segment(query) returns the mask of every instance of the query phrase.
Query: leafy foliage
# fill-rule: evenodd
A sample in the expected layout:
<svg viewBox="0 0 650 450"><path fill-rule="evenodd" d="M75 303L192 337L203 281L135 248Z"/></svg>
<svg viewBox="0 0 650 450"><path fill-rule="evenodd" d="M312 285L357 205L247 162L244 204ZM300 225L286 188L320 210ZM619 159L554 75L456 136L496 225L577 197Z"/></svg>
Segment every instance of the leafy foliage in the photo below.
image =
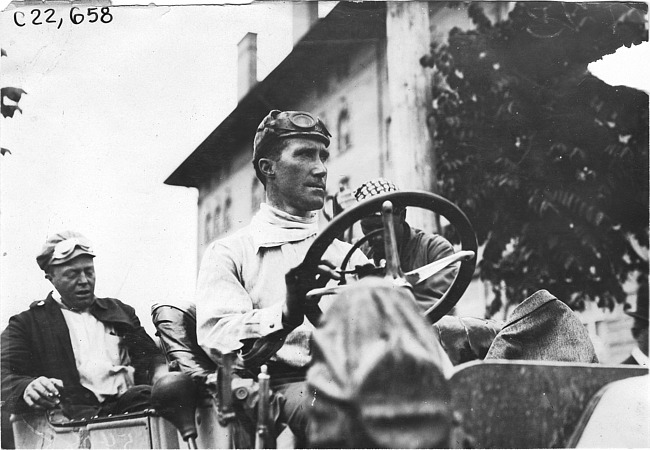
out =
<svg viewBox="0 0 650 450"><path fill-rule="evenodd" d="M488 313L496 312L505 300L516 303L543 287L579 310L587 299L609 307L625 299L622 283L635 271L648 275L648 94L634 89L610 86L588 73L587 64L619 48L647 41L647 4L517 2L506 21L492 24L478 3L471 3L468 10L476 30L451 30L448 45L432 45L431 53L422 59L422 65L436 68L433 83L433 103L429 119L434 124L439 192L459 204L475 226L480 244L486 244L479 268L481 278L492 283L496 297ZM641 245L643 256L634 250Z"/></svg>
<svg viewBox="0 0 650 450"><path fill-rule="evenodd" d="M17 104L22 96L22 95L26 93L23 89L19 88L11 87L4 87L0 89L1 107L1 112L4 117L13 117L15 112L17 111L22 113L22 110ZM9 99L16 104L7 104L5 99Z"/></svg>
<svg viewBox="0 0 650 450"><path fill-rule="evenodd" d="M22 88L8 87L4 87L0 89L0 111L3 117L13 117L16 111L23 113L22 110L17 104L20 100L23 94L27 94ZM3 156L7 153L11 154L11 151L5 148L0 148L0 155ZM0 57L7 55L4 49L0 49ZM6 99L7 99L14 103L6 103Z"/></svg>

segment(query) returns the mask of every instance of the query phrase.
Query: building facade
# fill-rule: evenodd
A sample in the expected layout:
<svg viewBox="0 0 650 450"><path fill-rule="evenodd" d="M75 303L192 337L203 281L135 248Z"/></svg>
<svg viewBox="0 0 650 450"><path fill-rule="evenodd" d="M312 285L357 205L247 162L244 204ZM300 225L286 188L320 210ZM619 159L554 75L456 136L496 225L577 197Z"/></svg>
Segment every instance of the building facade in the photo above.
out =
<svg viewBox="0 0 650 450"><path fill-rule="evenodd" d="M314 21L304 36L297 41L292 52L262 82L254 83L256 53L255 36L249 32L240 43L239 104L233 111L179 167L167 180L167 184L198 188L198 244L197 255L200 259L207 244L248 223L264 195L251 166L253 136L257 125L270 109L310 111L322 119L333 135L328 166L328 191L332 197L345 187L353 188L370 178L381 176L391 179L403 189L420 189L431 191L433 185L432 148L423 112L429 102L430 69L420 66L419 59L429 51L431 33L445 37L453 26L472 26L463 8L452 9L435 2L395 2L341 3L325 18L318 20L313 13L318 3L310 2L296 6L303 24L305 15ZM430 217L412 217L411 221L420 226L436 225Z"/></svg>

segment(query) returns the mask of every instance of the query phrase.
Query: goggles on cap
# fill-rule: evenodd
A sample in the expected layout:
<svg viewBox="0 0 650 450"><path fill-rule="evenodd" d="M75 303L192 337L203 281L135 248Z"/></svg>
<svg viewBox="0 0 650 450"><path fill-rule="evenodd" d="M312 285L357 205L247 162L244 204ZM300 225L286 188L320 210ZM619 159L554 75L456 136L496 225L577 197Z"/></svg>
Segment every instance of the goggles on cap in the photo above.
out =
<svg viewBox="0 0 650 450"><path fill-rule="evenodd" d="M324 124L319 118L314 118L310 113L291 111L279 115L274 119L265 123L262 128L270 131L278 136L297 133L297 134L314 132L322 134L328 138L332 136Z"/></svg>
<svg viewBox="0 0 650 450"><path fill-rule="evenodd" d="M72 254L77 247L86 252L90 254L95 255L91 243L87 239L83 238L69 238L57 243L54 247L53 252L48 264L52 264L53 261L58 260L62 260L66 258Z"/></svg>

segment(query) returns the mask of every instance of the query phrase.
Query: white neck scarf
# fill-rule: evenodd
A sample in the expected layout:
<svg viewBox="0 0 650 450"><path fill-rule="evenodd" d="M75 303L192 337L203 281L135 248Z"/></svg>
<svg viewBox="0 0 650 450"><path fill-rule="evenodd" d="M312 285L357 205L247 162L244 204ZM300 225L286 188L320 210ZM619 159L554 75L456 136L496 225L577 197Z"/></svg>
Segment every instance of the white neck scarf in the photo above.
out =
<svg viewBox="0 0 650 450"><path fill-rule="evenodd" d="M294 216L271 206L265 203L261 203L260 209L252 219L250 225L250 229L256 251L262 248L281 246L286 243L301 241L318 233L318 213L314 212L308 217Z"/></svg>

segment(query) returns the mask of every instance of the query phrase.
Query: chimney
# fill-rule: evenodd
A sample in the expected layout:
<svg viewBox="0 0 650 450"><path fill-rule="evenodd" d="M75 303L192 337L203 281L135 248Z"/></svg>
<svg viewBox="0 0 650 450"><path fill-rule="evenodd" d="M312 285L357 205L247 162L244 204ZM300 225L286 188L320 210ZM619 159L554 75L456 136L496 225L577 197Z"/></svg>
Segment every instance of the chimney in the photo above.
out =
<svg viewBox="0 0 650 450"><path fill-rule="evenodd" d="M257 82L257 34L248 32L238 44L238 101L244 97Z"/></svg>
<svg viewBox="0 0 650 450"><path fill-rule="evenodd" d="M294 44L298 41L308 32L311 27L318 19L318 1L297 1L293 3L293 40Z"/></svg>

